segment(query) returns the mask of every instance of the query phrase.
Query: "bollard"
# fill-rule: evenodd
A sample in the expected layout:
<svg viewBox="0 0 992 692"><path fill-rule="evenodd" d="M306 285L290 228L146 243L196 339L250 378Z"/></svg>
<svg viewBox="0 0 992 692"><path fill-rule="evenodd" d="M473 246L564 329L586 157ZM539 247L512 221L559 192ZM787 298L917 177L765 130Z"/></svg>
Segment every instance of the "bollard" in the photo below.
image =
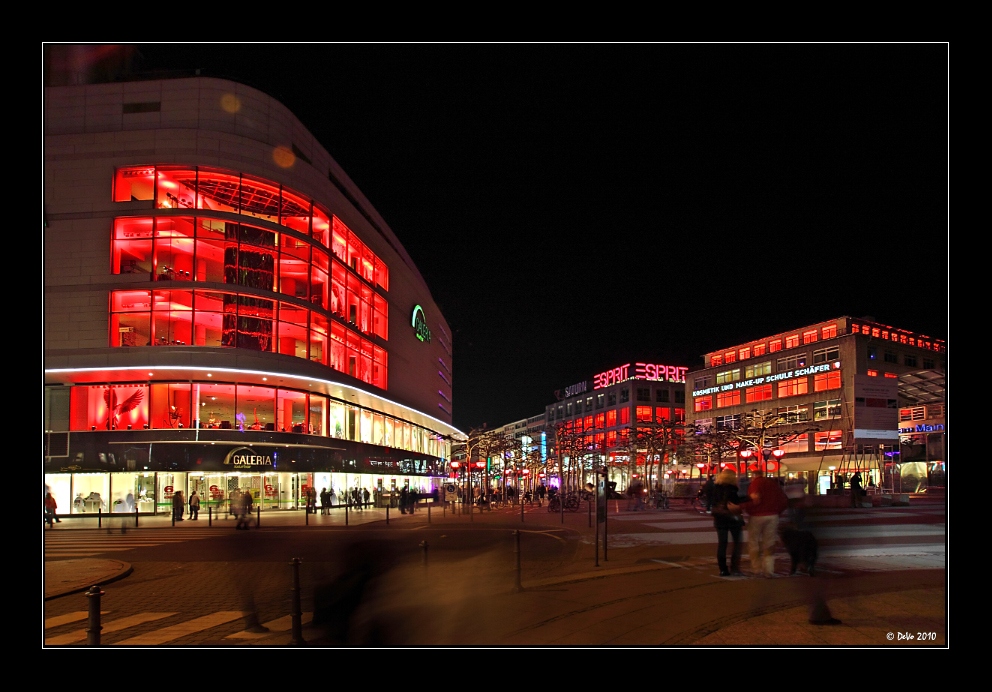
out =
<svg viewBox="0 0 992 692"><path fill-rule="evenodd" d="M390 507L388 504L386 507L386 523L388 526L389 522L389 511Z"/></svg>
<svg viewBox="0 0 992 692"><path fill-rule="evenodd" d="M261 505L259 505L256 511L256 529L260 529L260 513Z"/></svg>
<svg viewBox="0 0 992 692"><path fill-rule="evenodd" d="M308 509L305 513L305 525L309 526L309 511Z"/></svg>
<svg viewBox="0 0 992 692"><path fill-rule="evenodd" d="M516 576L515 591L519 592L523 591L521 580L521 557L520 536L521 532L518 530L514 531L516 542Z"/></svg>
<svg viewBox="0 0 992 692"><path fill-rule="evenodd" d="M427 506L428 522L430 525L431 521L431 503L428 503Z"/></svg>
<svg viewBox="0 0 992 692"><path fill-rule="evenodd" d="M174 508L172 508L171 511L171 523L174 528L176 521L176 513Z"/></svg>
<svg viewBox="0 0 992 692"><path fill-rule="evenodd" d="M420 543L418 547L421 547L423 552L422 557L422 565L426 568L428 564L428 544L426 540Z"/></svg>
<svg viewBox="0 0 992 692"><path fill-rule="evenodd" d="M520 517L522 524L524 521L524 503L521 499L520 506Z"/></svg>
<svg viewBox="0 0 992 692"><path fill-rule="evenodd" d="M348 526L349 524L349 512L351 504L350 500L349 500L345 507L345 525Z"/></svg>
<svg viewBox="0 0 992 692"><path fill-rule="evenodd" d="M139 527L138 526L138 515L139 517L137 504L136 503L135 510L135 514L134 519L135 517L135 528Z"/></svg>
<svg viewBox="0 0 992 692"><path fill-rule="evenodd" d="M88 609L87 645L98 646L101 644L101 611L100 604L101 596L105 593L96 585L94 585L85 593L89 600Z"/></svg>
<svg viewBox="0 0 992 692"><path fill-rule="evenodd" d="M291 564L293 568L292 609L291 621L292 623L292 637L290 643L292 645L301 645L305 644L302 634L302 613L300 593L300 589L299 566L301 562L300 558L293 558Z"/></svg>
<svg viewBox="0 0 992 692"><path fill-rule="evenodd" d="M98 528L102 528L102 508L98 507Z"/></svg>
<svg viewBox="0 0 992 692"><path fill-rule="evenodd" d="M208 507L208 527L212 527L212 507Z"/></svg>

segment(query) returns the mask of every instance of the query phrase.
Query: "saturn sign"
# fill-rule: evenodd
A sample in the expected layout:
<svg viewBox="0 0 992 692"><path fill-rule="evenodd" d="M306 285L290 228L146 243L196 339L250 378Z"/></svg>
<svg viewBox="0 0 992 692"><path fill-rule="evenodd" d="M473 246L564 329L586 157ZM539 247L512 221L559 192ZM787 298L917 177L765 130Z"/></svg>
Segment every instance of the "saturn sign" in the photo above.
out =
<svg viewBox="0 0 992 692"><path fill-rule="evenodd" d="M429 343L431 340L431 332L427 325L426 319L423 308L419 304L414 307L412 318L412 324L416 338L423 342Z"/></svg>

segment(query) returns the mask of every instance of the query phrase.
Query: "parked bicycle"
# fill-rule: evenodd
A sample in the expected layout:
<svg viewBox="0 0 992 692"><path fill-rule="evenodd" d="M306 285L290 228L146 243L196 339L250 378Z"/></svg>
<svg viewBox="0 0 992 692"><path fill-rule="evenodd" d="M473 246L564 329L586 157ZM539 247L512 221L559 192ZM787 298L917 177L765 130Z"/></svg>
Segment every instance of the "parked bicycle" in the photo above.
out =
<svg viewBox="0 0 992 692"><path fill-rule="evenodd" d="M580 499L578 493L573 491L565 494L564 505L564 510L570 512L577 512L580 506ZM548 512L560 512L562 509L561 493L557 493L549 498L548 507Z"/></svg>

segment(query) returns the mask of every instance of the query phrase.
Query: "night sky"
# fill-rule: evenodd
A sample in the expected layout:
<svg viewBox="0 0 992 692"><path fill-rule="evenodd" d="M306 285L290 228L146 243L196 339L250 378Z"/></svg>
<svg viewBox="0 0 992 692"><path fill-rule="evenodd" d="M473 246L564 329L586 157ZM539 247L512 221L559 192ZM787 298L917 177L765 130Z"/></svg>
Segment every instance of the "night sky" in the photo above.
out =
<svg viewBox="0 0 992 692"><path fill-rule="evenodd" d="M464 431L485 424L493 427L541 413L557 391L606 369L636 360L700 368L703 353L842 315L861 316L942 339L948 337L948 45L926 44L174 44L138 45L145 69L200 69L203 75L235 79L276 97L298 116L376 207L415 260L454 334L454 424Z"/></svg>

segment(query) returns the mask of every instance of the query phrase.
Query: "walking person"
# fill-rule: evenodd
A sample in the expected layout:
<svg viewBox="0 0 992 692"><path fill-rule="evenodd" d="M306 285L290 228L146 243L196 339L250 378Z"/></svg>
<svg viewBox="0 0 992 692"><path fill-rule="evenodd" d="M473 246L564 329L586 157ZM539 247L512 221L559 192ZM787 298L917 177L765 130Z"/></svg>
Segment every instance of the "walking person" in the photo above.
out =
<svg viewBox="0 0 992 692"><path fill-rule="evenodd" d="M409 494L408 490L405 485L400 492L400 501L399 501L401 512L402 514L406 514L409 500Z"/></svg>
<svg viewBox="0 0 992 692"><path fill-rule="evenodd" d="M44 499L44 511L45 519L51 529L55 523L61 523L61 520L57 516L57 503L51 492L46 492Z"/></svg>
<svg viewBox="0 0 992 692"><path fill-rule="evenodd" d="M367 488L363 488L362 492L363 498L364 507L368 508L369 504L370 497L370 493Z"/></svg>
<svg viewBox="0 0 992 692"><path fill-rule="evenodd" d="M741 514L741 505L748 501L747 497L742 498L738 496L737 475L731 468L726 468L715 478L711 499L711 510L714 524L718 537L717 561L721 577L736 576L743 576L740 570L740 562L742 551L742 531L744 523ZM728 536L734 540L729 570L726 559Z"/></svg>
<svg viewBox="0 0 992 692"><path fill-rule="evenodd" d="M321 511L321 515L327 515L330 502L330 496L328 491L326 487L323 487L320 493Z"/></svg>
<svg viewBox="0 0 992 692"><path fill-rule="evenodd" d="M756 576L775 577L775 550L778 538L779 515L788 507L788 499L778 482L774 479L766 477L763 471L755 471L748 488L748 494L751 501L745 506L749 517L747 529L748 533L749 553L752 572Z"/></svg>
<svg viewBox="0 0 992 692"><path fill-rule="evenodd" d="M237 524L235 528L239 529L250 530L250 520L254 502L250 490L245 490L241 492L241 506Z"/></svg>
<svg viewBox="0 0 992 692"><path fill-rule="evenodd" d="M539 507L542 506L546 495L547 489L542 481L537 488L537 492Z"/></svg>
<svg viewBox="0 0 992 692"><path fill-rule="evenodd" d="M198 514L200 506L200 498L195 490L190 494L189 505L190 520L198 520Z"/></svg>

